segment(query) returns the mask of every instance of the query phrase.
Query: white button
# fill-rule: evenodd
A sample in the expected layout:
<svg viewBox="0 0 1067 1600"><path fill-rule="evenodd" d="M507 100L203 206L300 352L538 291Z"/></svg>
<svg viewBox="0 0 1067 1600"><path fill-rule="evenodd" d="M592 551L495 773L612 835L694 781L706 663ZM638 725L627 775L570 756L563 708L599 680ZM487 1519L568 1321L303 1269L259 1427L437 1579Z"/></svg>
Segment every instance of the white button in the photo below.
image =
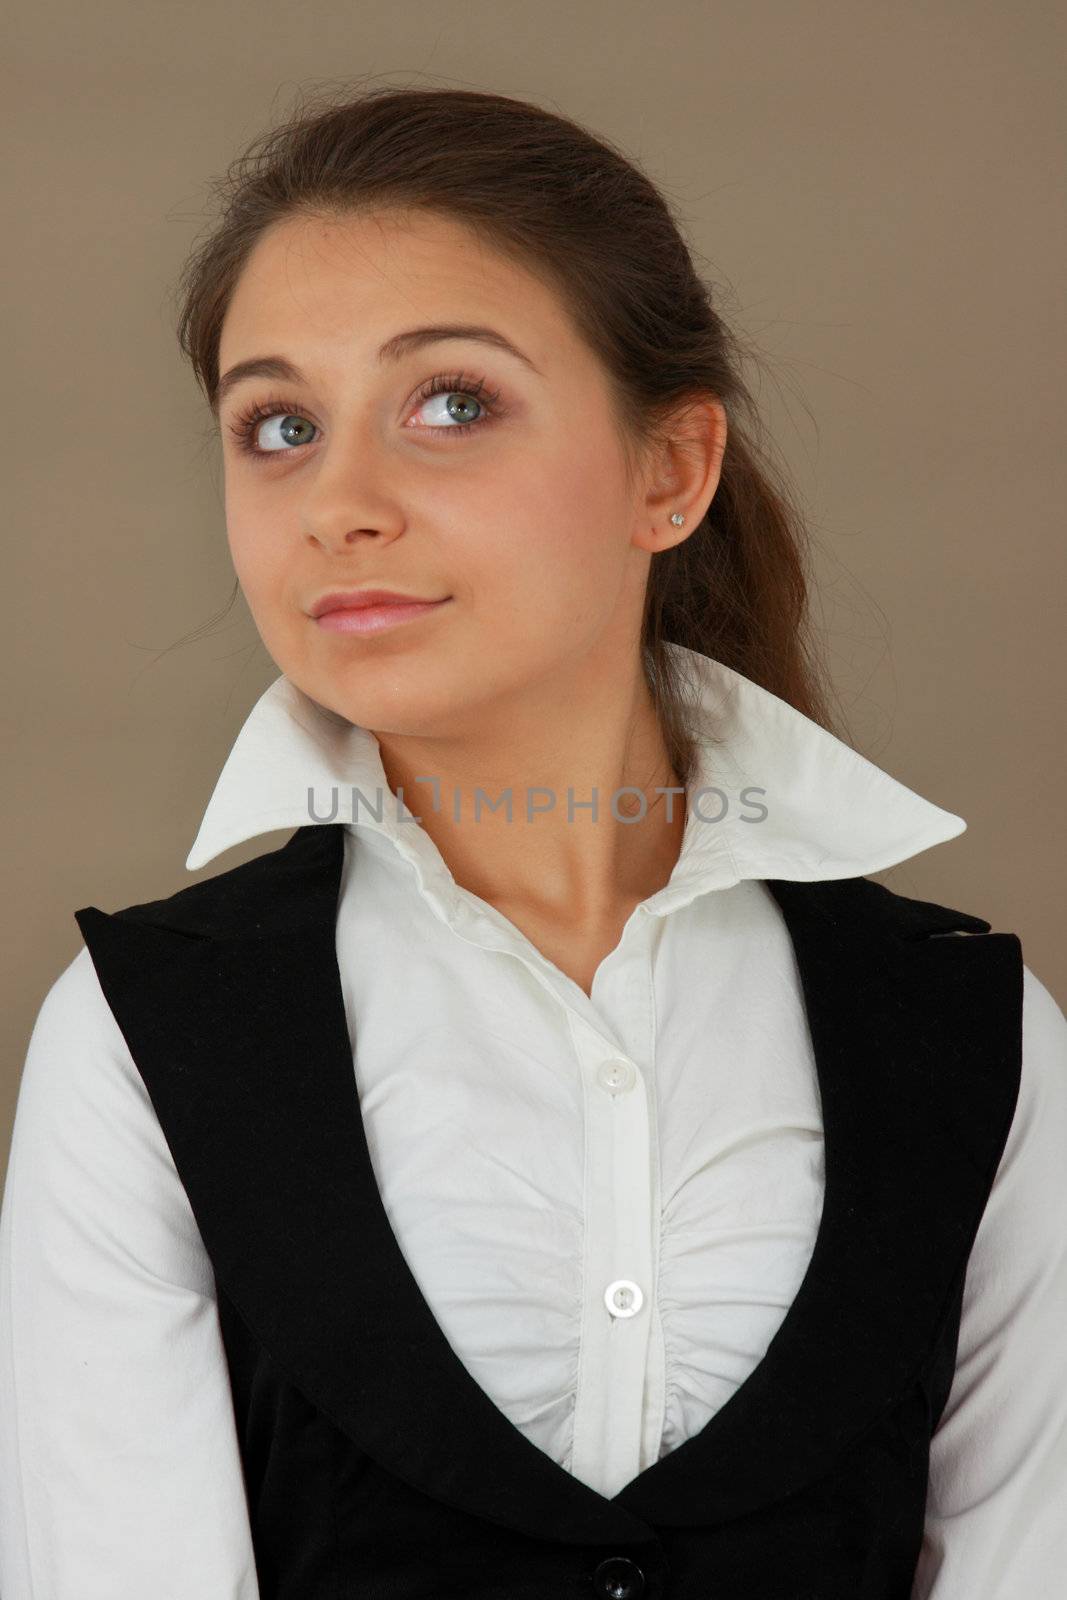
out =
<svg viewBox="0 0 1067 1600"><path fill-rule="evenodd" d="M641 1310L644 1298L641 1288L632 1280L620 1279L611 1283L605 1292L604 1299L608 1309L614 1317L631 1317Z"/></svg>
<svg viewBox="0 0 1067 1600"><path fill-rule="evenodd" d="M636 1073L632 1063L620 1058L615 1058L601 1064L597 1072L597 1079L600 1085L613 1094L632 1088L636 1078Z"/></svg>

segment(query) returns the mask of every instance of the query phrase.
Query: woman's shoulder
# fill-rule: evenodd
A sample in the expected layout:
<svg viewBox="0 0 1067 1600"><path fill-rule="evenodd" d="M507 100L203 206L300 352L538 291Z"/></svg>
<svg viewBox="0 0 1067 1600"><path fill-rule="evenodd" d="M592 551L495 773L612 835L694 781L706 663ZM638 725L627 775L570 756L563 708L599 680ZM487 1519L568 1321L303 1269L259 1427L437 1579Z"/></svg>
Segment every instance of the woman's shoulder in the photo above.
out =
<svg viewBox="0 0 1067 1600"><path fill-rule="evenodd" d="M74 956L52 981L41 1001L32 1030L27 1058L39 1058L44 1052L57 1061L69 1059L70 1053L65 1047L75 1041L79 1043L78 1055L86 1058L90 1053L98 1060L105 1055L122 1056L125 1052L125 1043L102 991L89 948L83 941Z"/></svg>
<svg viewBox="0 0 1067 1600"><path fill-rule="evenodd" d="M1024 1027L1028 1020L1035 1042L1044 1045L1054 1043L1064 1044L1067 1040L1067 1019L1058 1001L1050 990L1025 961L1023 966L1024 984Z"/></svg>
<svg viewBox="0 0 1067 1600"><path fill-rule="evenodd" d="M1067 1018L1054 995L1028 964L1024 962L1022 1016L1023 1063L1020 1097L1021 1122L1036 1124L1045 1120L1044 1143L1058 1139L1059 1162L1067 1148Z"/></svg>
<svg viewBox="0 0 1067 1600"><path fill-rule="evenodd" d="M344 853L343 824L302 826L282 845L220 870L161 897L130 904L108 913L91 904L73 913L83 936L108 924L117 931L131 924L139 928L200 937L226 936L241 931L250 924L262 923L265 927L288 926L294 918L317 917L322 907L336 899Z"/></svg>
<svg viewBox="0 0 1067 1600"><path fill-rule="evenodd" d="M994 1219L999 1210L1005 1218L1002 1248L1009 1248L1011 1230L1030 1229L1036 1250L1061 1252L1062 1220L1067 1202L1067 1163L1063 1162L1067 1143L1067 1018L1053 994L1028 964L1022 966L1021 1064L1017 1096L995 1179L989 1216L984 1225L987 1233L996 1226Z"/></svg>
<svg viewBox="0 0 1067 1600"><path fill-rule="evenodd" d="M39 1006L26 1051L16 1111L15 1136L27 1137L32 1129L46 1130L55 1150L70 1137L129 1144L134 1135L143 1144L146 1130L154 1139L154 1117L140 1073L101 986L89 948L84 943L49 985Z"/></svg>
<svg viewBox="0 0 1067 1600"><path fill-rule="evenodd" d="M190 1207L144 1082L103 992L88 948L83 945L55 977L41 1001L28 1043L17 1096L4 1197L5 1211L17 1214L36 1239L109 1256L120 1246L128 1260L164 1262L170 1280L203 1293L210 1292L210 1278Z"/></svg>

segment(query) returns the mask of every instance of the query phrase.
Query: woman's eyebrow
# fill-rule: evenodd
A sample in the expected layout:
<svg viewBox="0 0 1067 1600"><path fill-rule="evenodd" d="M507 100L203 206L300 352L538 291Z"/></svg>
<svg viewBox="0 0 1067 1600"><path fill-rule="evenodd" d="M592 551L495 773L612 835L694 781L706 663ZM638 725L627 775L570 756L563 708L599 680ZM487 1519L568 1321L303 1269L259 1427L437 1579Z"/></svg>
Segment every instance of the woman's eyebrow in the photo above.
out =
<svg viewBox="0 0 1067 1600"><path fill-rule="evenodd" d="M413 351L429 344L449 339L462 339L482 342L512 355L540 376L540 370L530 358L510 340L493 328L479 325L453 324L437 324L415 328L393 336L380 347L377 357L378 364L398 361ZM236 363L221 376L217 387L215 405L216 411L236 385L245 379L259 377L294 383L305 381L304 376L294 364L282 356L273 355L252 358Z"/></svg>

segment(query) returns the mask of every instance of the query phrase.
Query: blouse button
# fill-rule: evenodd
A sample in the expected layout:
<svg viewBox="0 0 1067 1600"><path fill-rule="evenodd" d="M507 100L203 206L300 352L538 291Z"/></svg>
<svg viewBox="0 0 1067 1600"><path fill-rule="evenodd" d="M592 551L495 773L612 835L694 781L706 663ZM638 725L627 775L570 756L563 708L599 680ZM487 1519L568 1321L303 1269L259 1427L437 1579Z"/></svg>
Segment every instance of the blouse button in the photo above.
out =
<svg viewBox="0 0 1067 1600"><path fill-rule="evenodd" d="M620 1279L612 1282L605 1291L604 1299L608 1309L614 1317L628 1318L640 1311L644 1299L643 1292L638 1284L632 1280Z"/></svg>
<svg viewBox="0 0 1067 1600"><path fill-rule="evenodd" d="M597 1072L597 1079L600 1085L613 1094L631 1089L636 1079L635 1070L631 1063L621 1058L617 1058L602 1063Z"/></svg>
<svg viewBox="0 0 1067 1600"><path fill-rule="evenodd" d="M599 1563L593 1575L592 1582L595 1594L611 1600L638 1600L645 1592L645 1581L642 1569L626 1557L610 1557Z"/></svg>

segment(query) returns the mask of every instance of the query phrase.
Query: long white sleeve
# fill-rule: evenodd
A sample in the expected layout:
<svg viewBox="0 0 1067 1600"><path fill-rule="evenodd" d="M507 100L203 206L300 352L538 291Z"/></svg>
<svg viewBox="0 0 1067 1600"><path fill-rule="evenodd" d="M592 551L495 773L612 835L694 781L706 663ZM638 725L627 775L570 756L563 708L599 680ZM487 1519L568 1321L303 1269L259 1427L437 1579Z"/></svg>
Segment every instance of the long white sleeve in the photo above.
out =
<svg viewBox="0 0 1067 1600"><path fill-rule="evenodd" d="M1054 1600L1067 1592L1067 1087L1067 1021L1050 993L1027 967L1024 974L1022 1081L1016 1114L969 1261L954 1380L932 1443L926 1525L911 1600Z"/></svg>
<svg viewBox="0 0 1067 1600"><path fill-rule="evenodd" d="M21 1080L0 1224L0 1595L9 1600L258 1600L258 1587L231 1399L209 1261L145 1088L102 993L88 952L84 947L50 987L36 1019Z"/></svg>

